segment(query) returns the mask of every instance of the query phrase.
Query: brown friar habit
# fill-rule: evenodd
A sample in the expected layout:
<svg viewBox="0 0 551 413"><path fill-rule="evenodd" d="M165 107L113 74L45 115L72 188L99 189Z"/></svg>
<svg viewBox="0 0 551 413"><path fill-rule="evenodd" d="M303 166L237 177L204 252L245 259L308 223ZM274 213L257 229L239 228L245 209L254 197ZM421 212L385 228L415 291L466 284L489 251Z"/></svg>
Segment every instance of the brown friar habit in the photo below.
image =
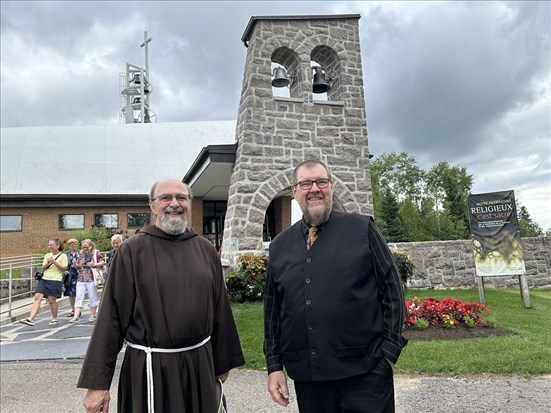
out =
<svg viewBox="0 0 551 413"><path fill-rule="evenodd" d="M97 319L78 382L80 388L109 389L115 369L116 360L124 341L152 348L172 349L193 346L211 335L211 340L199 348L184 353L152 353L154 391L155 412L213 413L217 411L215 392L215 377L243 364L244 359L226 291L219 256L211 243L190 230L179 236L172 236L153 225L147 225L140 232L123 243L114 258L100 305ZM146 352L127 346L121 369L118 394L118 412L147 412Z"/></svg>

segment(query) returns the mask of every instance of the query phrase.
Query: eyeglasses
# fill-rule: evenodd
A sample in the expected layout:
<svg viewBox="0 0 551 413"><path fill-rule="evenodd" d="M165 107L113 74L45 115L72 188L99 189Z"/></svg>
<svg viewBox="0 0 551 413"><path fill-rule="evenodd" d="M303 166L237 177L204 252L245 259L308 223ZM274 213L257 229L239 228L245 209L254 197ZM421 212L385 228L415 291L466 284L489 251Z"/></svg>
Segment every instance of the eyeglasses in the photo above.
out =
<svg viewBox="0 0 551 413"><path fill-rule="evenodd" d="M324 179L312 180L303 180L294 185L299 187L304 190L308 190L312 188L313 184L315 183L319 189L322 189L327 187L331 181L326 178L322 178Z"/></svg>
<svg viewBox="0 0 551 413"><path fill-rule="evenodd" d="M191 197L189 195L183 194L171 195L173 194L162 194L150 200L152 201L159 200L159 202L164 204L168 204L172 202L172 199L176 199L176 201L180 204L190 201Z"/></svg>

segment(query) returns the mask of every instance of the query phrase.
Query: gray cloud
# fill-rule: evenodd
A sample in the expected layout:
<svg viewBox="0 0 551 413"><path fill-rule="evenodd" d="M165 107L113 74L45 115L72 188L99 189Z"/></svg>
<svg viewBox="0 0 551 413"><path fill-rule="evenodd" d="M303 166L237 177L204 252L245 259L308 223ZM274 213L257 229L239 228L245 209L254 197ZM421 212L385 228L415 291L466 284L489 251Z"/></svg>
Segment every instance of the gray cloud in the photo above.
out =
<svg viewBox="0 0 551 413"><path fill-rule="evenodd" d="M119 73L124 71L126 62L143 65L145 51L139 47L146 29L153 38L149 48L152 90L151 104L159 122L236 119L237 115L246 50L240 40L251 15L271 15L361 13L360 28L370 149L373 154L404 150L416 157L421 165L427 168L443 160L466 167L475 178L474 192L487 192L513 188L534 217L546 228L551 227L550 204L550 117L549 94L550 52L550 2L292 2L247 1L235 2L1 2L1 127L117 123L119 107Z"/></svg>

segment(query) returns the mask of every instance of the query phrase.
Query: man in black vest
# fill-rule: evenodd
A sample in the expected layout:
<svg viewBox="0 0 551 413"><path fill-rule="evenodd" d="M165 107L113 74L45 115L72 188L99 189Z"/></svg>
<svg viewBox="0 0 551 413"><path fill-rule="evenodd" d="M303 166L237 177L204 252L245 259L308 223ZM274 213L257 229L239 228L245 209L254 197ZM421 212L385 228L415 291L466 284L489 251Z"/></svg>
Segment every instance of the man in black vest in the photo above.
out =
<svg viewBox="0 0 551 413"><path fill-rule="evenodd" d="M294 171L293 193L303 213L303 219L276 237L270 244L264 314L265 322L265 339L264 348L269 376L268 389L274 401L284 407L288 404L289 395L286 376L283 367L294 381L300 413L324 413L343 412L386 413L395 412L393 376L393 367L407 341L401 334L405 315L405 302L402 282L391 252L370 216L332 211L332 180L328 168L321 161L309 160L299 164Z"/></svg>

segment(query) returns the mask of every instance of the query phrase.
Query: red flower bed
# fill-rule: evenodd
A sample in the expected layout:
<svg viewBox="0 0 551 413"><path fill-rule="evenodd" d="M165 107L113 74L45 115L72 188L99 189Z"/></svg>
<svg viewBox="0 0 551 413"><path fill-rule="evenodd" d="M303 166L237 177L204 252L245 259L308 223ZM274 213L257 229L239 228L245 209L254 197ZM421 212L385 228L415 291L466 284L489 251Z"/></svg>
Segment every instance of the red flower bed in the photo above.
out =
<svg viewBox="0 0 551 413"><path fill-rule="evenodd" d="M464 302L447 297L440 301L433 298L424 299L421 303L420 298L414 297L413 301L406 300L407 313L405 321L405 326L414 326L417 320L423 319L432 325L436 325L442 323L443 326L452 328L462 322L474 327L483 324L481 315L490 311L482 304L475 302Z"/></svg>

